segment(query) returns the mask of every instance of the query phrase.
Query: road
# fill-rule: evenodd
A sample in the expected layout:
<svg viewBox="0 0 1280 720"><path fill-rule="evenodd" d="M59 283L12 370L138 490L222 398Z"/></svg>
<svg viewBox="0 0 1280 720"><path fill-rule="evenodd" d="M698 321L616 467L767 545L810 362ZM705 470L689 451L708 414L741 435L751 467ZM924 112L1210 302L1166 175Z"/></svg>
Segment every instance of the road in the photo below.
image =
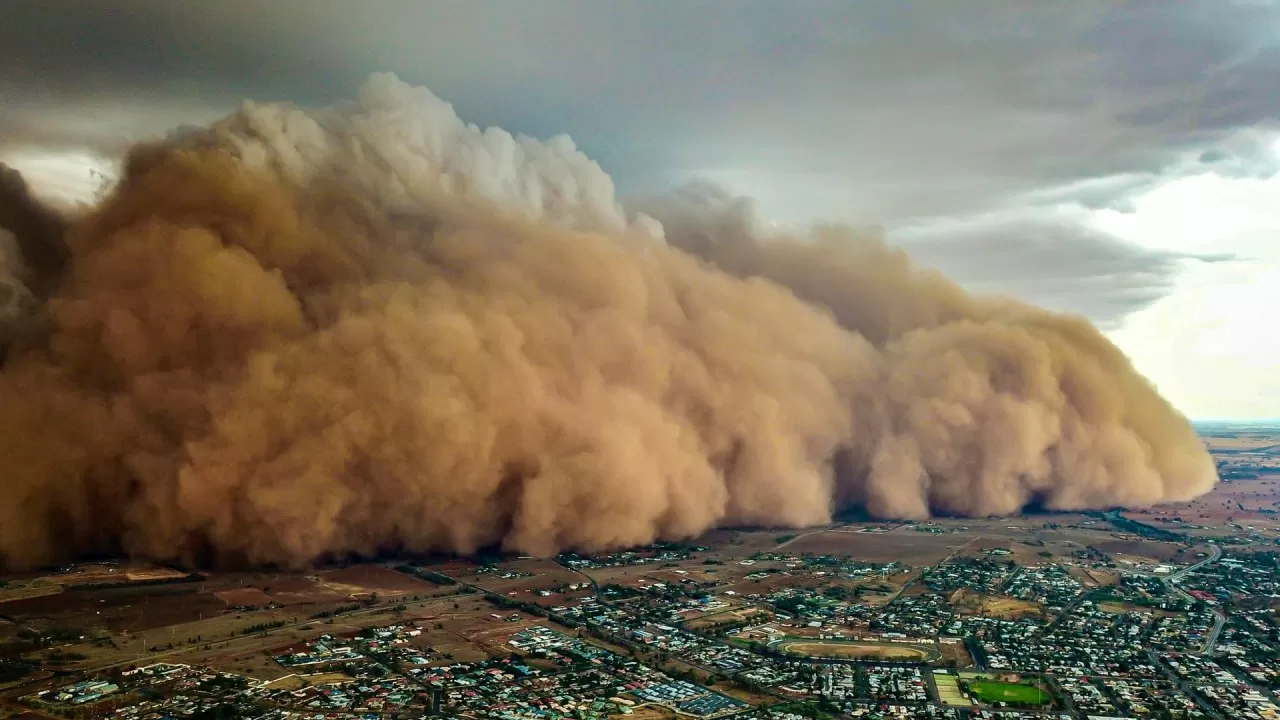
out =
<svg viewBox="0 0 1280 720"><path fill-rule="evenodd" d="M590 583L592 590L593 596L602 603L607 602L603 596L599 585L596 579L588 573L582 570L562 565L560 566L583 577Z"/></svg>
<svg viewBox="0 0 1280 720"><path fill-rule="evenodd" d="M892 596L884 603L882 607L886 607L894 602L915 583L919 581L925 574L929 570L947 564L958 555L968 549L970 545L980 540L982 537L976 537L958 546L953 547L950 553L941 560L933 565L923 567L906 580Z"/></svg>
<svg viewBox="0 0 1280 720"><path fill-rule="evenodd" d="M1150 663L1164 673L1168 679L1177 685L1184 695L1190 698L1211 718L1218 720L1224 720L1221 714L1216 711L1194 688L1175 672L1154 652L1148 651L1147 655Z"/></svg>
<svg viewBox="0 0 1280 720"><path fill-rule="evenodd" d="M1221 548L1214 544L1211 548L1211 553L1209 557L1202 561L1186 568L1172 575L1168 578L1169 582L1174 583L1180 582L1184 577L1209 564L1218 560L1222 554Z"/></svg>
<svg viewBox="0 0 1280 720"><path fill-rule="evenodd" d="M1185 598L1194 601L1194 597L1177 585L1184 578L1197 570L1218 560L1222 554L1221 548L1215 544L1211 549L1211 553L1209 557L1172 575L1165 581L1167 586ZM1213 610L1215 621L1201 654L1209 655L1213 653L1226 621L1226 615L1218 608L1214 606Z"/></svg>
<svg viewBox="0 0 1280 720"><path fill-rule="evenodd" d="M1181 596L1191 602L1197 602L1196 598L1177 584L1191 573L1218 560L1223 555L1220 547L1213 545L1209 557L1182 570L1168 576L1161 576L1150 573L1142 572L1136 573L1149 577L1160 579L1168 590ZM1213 653L1227 618L1219 608L1213 606L1212 611L1215 617L1214 625L1200 654L1209 655Z"/></svg>
<svg viewBox="0 0 1280 720"><path fill-rule="evenodd" d="M815 535L840 527L840 524L832 524L825 526L816 528L796 535L776 545L771 552L776 552L800 540L810 536Z"/></svg>
<svg viewBox="0 0 1280 720"><path fill-rule="evenodd" d="M1083 602L1103 592L1105 588L1095 588L1082 592L1065 605L1061 611L1047 624L1042 629L1037 632L1035 636L1039 638L1043 637L1055 628L1063 619L1067 617Z"/></svg>
<svg viewBox="0 0 1280 720"><path fill-rule="evenodd" d="M1219 610L1214 608L1215 620L1215 624L1210 633L1204 649L1203 654L1209 655L1213 653L1222 630L1225 625L1226 619L1225 615Z"/></svg>

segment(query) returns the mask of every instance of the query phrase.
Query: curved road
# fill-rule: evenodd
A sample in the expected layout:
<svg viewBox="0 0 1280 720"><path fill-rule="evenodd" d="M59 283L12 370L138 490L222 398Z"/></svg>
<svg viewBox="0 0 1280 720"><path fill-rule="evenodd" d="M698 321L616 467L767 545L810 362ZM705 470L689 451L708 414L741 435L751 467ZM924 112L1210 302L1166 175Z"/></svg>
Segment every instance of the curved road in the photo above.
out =
<svg viewBox="0 0 1280 720"><path fill-rule="evenodd" d="M1168 576L1162 576L1152 573L1137 571L1130 571L1143 576L1156 578L1161 581L1170 592L1175 593L1192 602L1197 601L1191 594L1177 584L1190 574L1220 559L1222 555L1221 547L1212 544L1209 557ZM1208 655L1213 653L1222 630L1225 625L1226 617L1219 607L1212 607L1215 618L1215 623L1209 634L1205 645L1200 654Z"/></svg>
<svg viewBox="0 0 1280 720"><path fill-rule="evenodd" d="M1176 583L1180 581L1186 576L1202 567L1214 562L1220 558L1222 554L1221 548L1216 544L1211 546L1211 553L1209 557L1202 561L1186 568L1172 575L1168 578L1169 582Z"/></svg>
<svg viewBox="0 0 1280 720"><path fill-rule="evenodd" d="M1211 547L1211 553L1209 557L1170 576L1165 581L1167 587L1186 598L1194 601L1194 597L1177 585L1179 582L1187 576L1197 570L1218 560L1222 554L1221 548L1216 544ZM1225 626L1226 615L1217 607L1212 608L1215 619L1214 625L1210 632L1202 652L1206 655L1212 654L1215 649L1222 630Z"/></svg>

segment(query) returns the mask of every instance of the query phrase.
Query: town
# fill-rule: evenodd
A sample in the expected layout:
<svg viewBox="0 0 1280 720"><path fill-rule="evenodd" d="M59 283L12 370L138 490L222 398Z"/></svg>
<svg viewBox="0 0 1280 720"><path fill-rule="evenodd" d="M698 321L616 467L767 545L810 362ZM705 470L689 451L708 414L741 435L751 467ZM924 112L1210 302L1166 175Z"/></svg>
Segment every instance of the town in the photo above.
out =
<svg viewBox="0 0 1280 720"><path fill-rule="evenodd" d="M1280 534L1261 520L1219 528L1159 515L1098 513L981 520L886 523L853 521L795 534L724 530L696 543L669 543L604 555L566 554L550 559L497 554L476 559L426 558L340 568L309 576L198 577L109 563L63 567L54 576L6 581L0 612L4 619L3 717L234 718L309 719L443 717L555 720L561 718L984 718L1272 718L1280 716L1280 628L1275 609L1280 593ZM84 607L103 623L86 628ZM183 615L178 604L206 609ZM219 611L205 597L223 600Z"/></svg>

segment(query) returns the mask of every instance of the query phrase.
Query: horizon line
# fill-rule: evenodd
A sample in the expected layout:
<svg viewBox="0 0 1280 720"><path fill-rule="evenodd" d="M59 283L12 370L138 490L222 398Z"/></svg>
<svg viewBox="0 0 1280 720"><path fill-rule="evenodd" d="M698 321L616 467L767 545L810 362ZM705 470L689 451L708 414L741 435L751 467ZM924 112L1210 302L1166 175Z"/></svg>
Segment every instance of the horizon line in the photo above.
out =
<svg viewBox="0 0 1280 720"><path fill-rule="evenodd" d="M1206 423L1225 424L1280 424L1280 417L1272 417L1268 418L1190 418L1192 424Z"/></svg>

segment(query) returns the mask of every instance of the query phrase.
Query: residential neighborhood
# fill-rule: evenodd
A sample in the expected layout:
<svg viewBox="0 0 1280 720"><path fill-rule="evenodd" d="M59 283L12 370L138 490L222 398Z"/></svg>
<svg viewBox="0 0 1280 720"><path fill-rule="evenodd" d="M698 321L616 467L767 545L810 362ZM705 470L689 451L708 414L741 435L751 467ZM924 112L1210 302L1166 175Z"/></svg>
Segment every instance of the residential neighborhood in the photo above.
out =
<svg viewBox="0 0 1280 720"><path fill-rule="evenodd" d="M1149 547L1186 560L1140 561L1091 549L1054 554L961 543L936 563L874 562L832 552L788 551L793 536L779 536L768 550L733 554L712 545L662 545L599 556L566 553L553 561L503 556L477 564L399 563L390 577L431 580L442 594L366 598L298 622L305 638L289 643L281 622L252 624L241 634L272 650L239 671L174 660L120 665L18 695L16 708L58 717L339 719L437 716L510 720L636 718L906 718L1021 720L1056 718L1262 719L1280 717L1280 633L1272 603L1277 597L1275 542L1268 539L1226 548L1164 544ZM900 525L894 532L944 538L968 531L932 522L923 529ZM394 621L359 625L361 613ZM1096 521L1085 518L1077 527L1095 533Z"/></svg>

